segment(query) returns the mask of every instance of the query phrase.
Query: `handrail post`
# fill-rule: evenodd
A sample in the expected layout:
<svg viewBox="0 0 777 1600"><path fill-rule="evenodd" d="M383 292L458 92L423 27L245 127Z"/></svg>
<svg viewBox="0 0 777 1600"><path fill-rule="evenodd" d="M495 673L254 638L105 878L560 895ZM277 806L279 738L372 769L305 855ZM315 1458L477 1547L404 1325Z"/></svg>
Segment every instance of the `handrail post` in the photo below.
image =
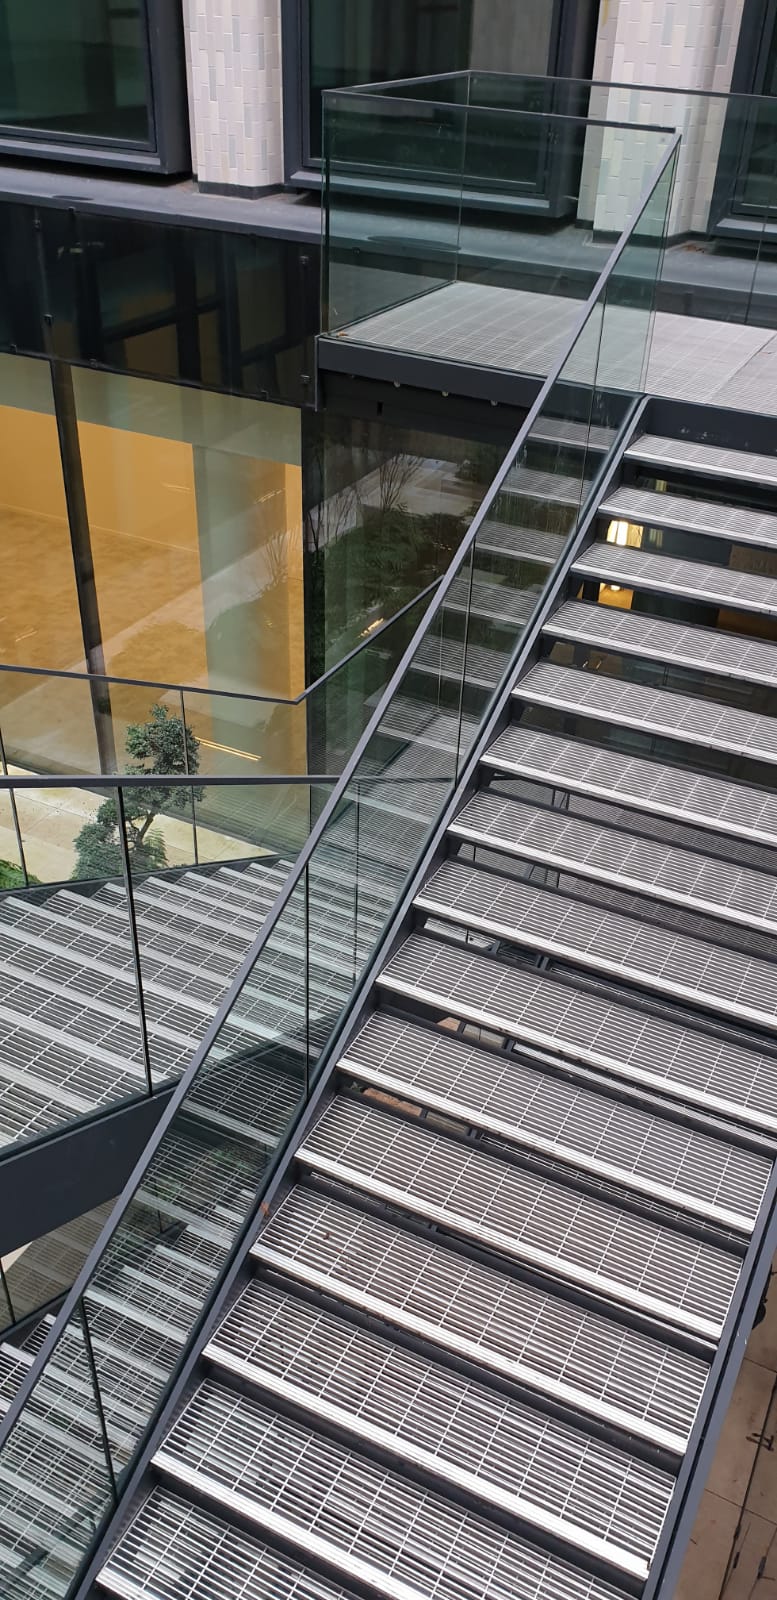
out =
<svg viewBox="0 0 777 1600"><path fill-rule="evenodd" d="M127 839L125 806L121 786L116 787L116 806L119 828L122 863L127 899L128 924L137 992L142 1046L148 1094L152 1094L154 1090L144 997L142 964L134 901L131 865Z"/></svg>

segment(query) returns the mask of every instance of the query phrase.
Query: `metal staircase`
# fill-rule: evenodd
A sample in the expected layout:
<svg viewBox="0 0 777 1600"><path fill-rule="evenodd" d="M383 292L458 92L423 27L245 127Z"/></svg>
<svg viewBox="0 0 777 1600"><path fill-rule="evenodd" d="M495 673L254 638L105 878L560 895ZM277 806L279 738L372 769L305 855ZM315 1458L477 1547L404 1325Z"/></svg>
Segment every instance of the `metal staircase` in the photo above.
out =
<svg viewBox="0 0 777 1600"><path fill-rule="evenodd" d="M677 430L665 447L641 390L642 350L635 351L633 393L607 381L608 350L624 372L639 314L651 317L642 266L654 270L672 182L641 252L634 306L617 272L636 231L631 227L582 312L574 344L541 392L307 843L210 1023L104 1233L0 1422L0 1574L9 1600L222 1600L671 1600L683 1541L774 1251L777 1136L775 698L771 670L775 525L759 468ZM241 888L233 882L228 916L202 890L198 913L230 928ZM178 940L198 893L189 885L162 931Z"/></svg>
<svg viewBox="0 0 777 1600"><path fill-rule="evenodd" d="M268 1216L264 1215L228 1307L210 1333L166 1435L157 1444L133 1514L98 1575L95 1591L134 1600L185 1600L235 1592L264 1597L597 1597L644 1593L692 1451L755 1232L763 1225L777 1145L777 811L773 797L776 524L751 504L762 480L745 453L642 436L625 452L622 486L609 493L512 697L512 706L414 899L406 931L381 969ZM724 499L704 501L721 479Z"/></svg>

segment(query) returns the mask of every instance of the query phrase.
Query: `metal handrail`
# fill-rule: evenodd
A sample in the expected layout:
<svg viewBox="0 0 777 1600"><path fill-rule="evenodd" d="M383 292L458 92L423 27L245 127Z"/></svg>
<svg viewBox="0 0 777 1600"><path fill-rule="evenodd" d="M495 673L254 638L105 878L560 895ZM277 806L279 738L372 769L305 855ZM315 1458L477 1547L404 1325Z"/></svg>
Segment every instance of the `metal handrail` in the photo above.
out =
<svg viewBox="0 0 777 1600"><path fill-rule="evenodd" d="M368 638L364 639L330 668L295 697L214 689L198 686L72 670L34 667L0 663L0 673L19 674L38 678L42 677L83 682L92 688L101 684L155 689L163 692L262 704L298 706L305 703L324 684L334 677L377 640L403 616L427 596L432 594L442 579L437 578L420 590L414 597L371 632Z"/></svg>
<svg viewBox="0 0 777 1600"><path fill-rule="evenodd" d="M403 107L415 109L419 113L426 110L460 111L465 118L468 112L481 110L497 117L516 118L535 124L556 126L560 124L579 124L589 128L622 131L634 129L635 123L614 119L589 117L585 113L532 111L527 109L495 106L482 107L470 106L454 101L436 101L426 98L403 97L383 94L379 90L368 93L353 86L346 88L331 88L322 90L322 99L327 105L340 97L354 101L361 100L371 105L382 101L392 107ZM639 132L673 133L677 131L662 124L639 123Z"/></svg>
<svg viewBox="0 0 777 1600"><path fill-rule="evenodd" d="M430 103L420 97L396 97L385 92L396 88L404 88L416 84L464 80L469 84L473 79L488 78L535 83L544 87L546 91L558 85L572 85L590 89L623 90L637 94L653 94L662 99L674 97L747 102L775 109L775 97L743 91L705 90L697 87L651 84L580 77L466 68L449 72L383 81L376 84L363 83L321 90L323 94L337 94L394 99L418 105ZM448 101L438 104L454 108L460 102ZM578 114L565 113L587 121L583 112ZM495 111L512 109L497 107L483 107ZM517 106L519 114L547 114L524 112ZM628 127L642 126L629 121ZM548 112L547 116L566 114Z"/></svg>
<svg viewBox="0 0 777 1600"><path fill-rule="evenodd" d="M134 1198L144 1176L203 1063L255 967L257 961L299 885L314 852L341 802L346 798L361 761L424 637L428 632L473 545L491 507L521 451L546 400L555 385L606 284L625 249L658 182L673 161L681 141L679 134L675 134L583 306L563 353L557 359L475 515L467 533L439 585L437 592L393 673L334 790L314 826L294 866L262 924L261 929L160 1118L153 1133L63 1305L35 1361L0 1422L0 1451L4 1447L71 1317L87 1291L95 1269Z"/></svg>

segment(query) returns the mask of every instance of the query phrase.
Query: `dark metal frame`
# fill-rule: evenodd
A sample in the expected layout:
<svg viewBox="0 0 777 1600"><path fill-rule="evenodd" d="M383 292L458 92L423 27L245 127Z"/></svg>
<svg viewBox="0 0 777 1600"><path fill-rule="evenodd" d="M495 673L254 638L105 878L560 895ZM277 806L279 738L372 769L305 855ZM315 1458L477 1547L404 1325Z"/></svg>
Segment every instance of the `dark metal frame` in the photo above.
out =
<svg viewBox="0 0 777 1600"><path fill-rule="evenodd" d="M36 1360L0 1422L0 1446L2 1450L72 1314L77 1309L104 1250L120 1224L149 1165L260 956L303 878L318 844L339 806L348 799L353 781L371 783L373 779L358 777L361 761L421 643L474 546L481 527L530 434L545 401L563 372L564 366L660 177L674 161L680 140L676 134L575 322L572 332L472 520L470 527L383 693L344 770L230 988L171 1097L144 1152L72 1288ZM607 477L615 468L615 451L588 491L585 510L523 634L450 795L431 830L423 856L409 872L392 920L354 989L351 1005L322 1055L311 1097L280 1143L256 1208L282 1181L300 1133L323 1093L346 1025L354 1024L392 940L398 937L417 884L475 772L481 754L503 717L514 678L532 654L548 606L552 605L596 508ZM204 1334L219 1313L247 1254L256 1224L256 1210L246 1217L223 1271L193 1330L184 1362L160 1398L153 1426L123 1484L123 1494L133 1490L150 1458L150 1452L198 1358ZM84 1597L94 1578L112 1517L109 1512L75 1593ZM622 448L640 402L635 401L617 441Z"/></svg>
<svg viewBox="0 0 777 1600"><path fill-rule="evenodd" d="M46 130L0 124L0 155L9 158L27 157L46 162L110 166L150 173L169 174L185 173L191 170L182 12L177 0L143 0L144 61L147 97L148 139L142 143L105 137L86 137L53 133Z"/></svg>

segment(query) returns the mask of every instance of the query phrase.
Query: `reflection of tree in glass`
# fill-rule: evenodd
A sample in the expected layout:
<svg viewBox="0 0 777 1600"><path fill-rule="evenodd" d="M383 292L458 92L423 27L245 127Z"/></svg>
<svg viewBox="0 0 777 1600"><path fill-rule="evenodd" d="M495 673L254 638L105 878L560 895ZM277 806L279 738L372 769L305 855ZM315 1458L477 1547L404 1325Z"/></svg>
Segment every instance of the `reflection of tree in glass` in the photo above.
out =
<svg viewBox="0 0 777 1600"><path fill-rule="evenodd" d="M166 707L156 705L146 722L128 725L126 735L126 749L130 759L125 770L130 775L164 776L194 774L199 770L199 741L178 716L172 716ZM160 813L171 815L191 815L192 801L203 798L202 787L176 787L157 783L149 786L123 787L123 793L128 854L132 871L153 871L167 864L164 838L152 824ZM108 797L100 806L93 821L86 823L75 840L76 864L72 877L81 879L119 875L122 871L121 825L115 800Z"/></svg>

